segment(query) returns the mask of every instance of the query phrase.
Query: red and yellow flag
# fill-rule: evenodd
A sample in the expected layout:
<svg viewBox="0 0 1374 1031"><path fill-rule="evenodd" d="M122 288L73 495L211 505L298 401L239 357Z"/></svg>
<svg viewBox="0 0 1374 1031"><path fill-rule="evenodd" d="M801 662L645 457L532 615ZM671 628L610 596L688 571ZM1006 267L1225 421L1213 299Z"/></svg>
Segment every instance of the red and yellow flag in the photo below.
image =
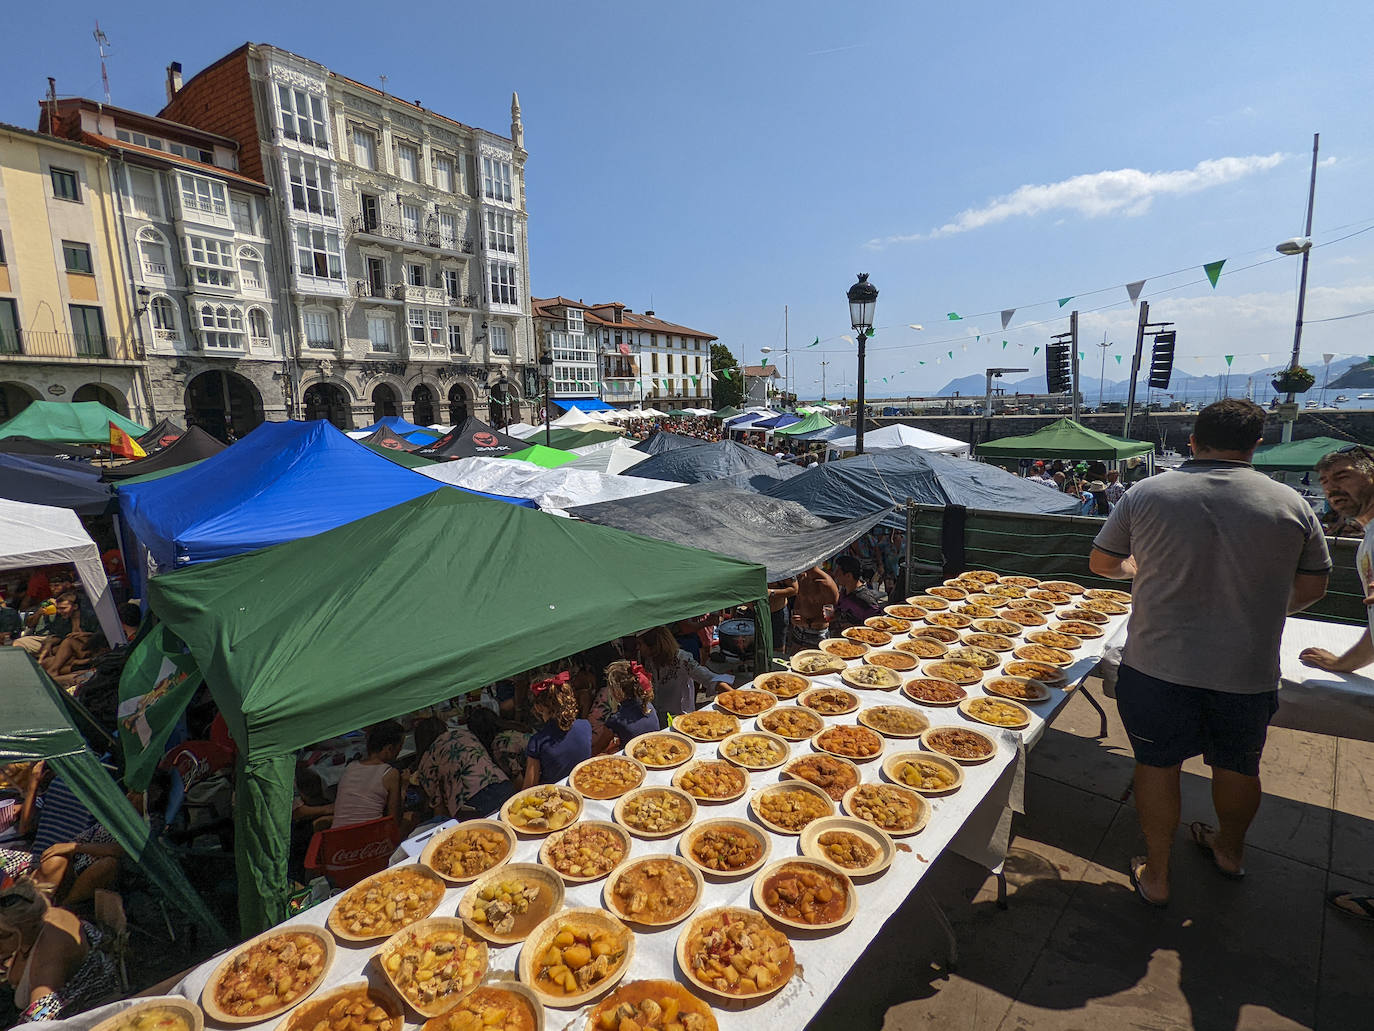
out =
<svg viewBox="0 0 1374 1031"><path fill-rule="evenodd" d="M109 443L111 451L114 456L130 459L140 459L146 457L146 453L133 438L111 421L109 427Z"/></svg>

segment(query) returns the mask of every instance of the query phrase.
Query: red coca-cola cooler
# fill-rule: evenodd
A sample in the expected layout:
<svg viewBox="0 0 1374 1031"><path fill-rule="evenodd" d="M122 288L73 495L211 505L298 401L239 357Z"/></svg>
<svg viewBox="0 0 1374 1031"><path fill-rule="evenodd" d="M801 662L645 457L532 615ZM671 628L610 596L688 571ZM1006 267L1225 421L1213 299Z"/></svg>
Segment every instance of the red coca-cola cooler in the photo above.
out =
<svg viewBox="0 0 1374 1031"><path fill-rule="evenodd" d="M304 861L305 868L312 873L323 874L335 888L346 888L385 868L391 855L400 843L399 827L392 818L385 817L374 820L316 832L310 841Z"/></svg>

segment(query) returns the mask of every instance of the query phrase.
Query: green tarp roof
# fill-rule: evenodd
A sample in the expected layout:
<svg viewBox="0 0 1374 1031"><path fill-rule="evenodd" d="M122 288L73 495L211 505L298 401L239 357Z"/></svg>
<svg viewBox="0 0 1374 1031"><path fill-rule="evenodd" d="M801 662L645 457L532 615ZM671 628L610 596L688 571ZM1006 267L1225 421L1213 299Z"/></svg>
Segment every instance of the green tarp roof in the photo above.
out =
<svg viewBox="0 0 1374 1031"><path fill-rule="evenodd" d="M46 761L51 764L84 807L108 830L125 852L173 902L198 919L208 929L223 938L223 931L186 879L180 867L158 843L74 726L64 696L28 653L18 648L0 648L0 683L3 687L4 720L0 722L0 763Z"/></svg>
<svg viewBox="0 0 1374 1031"><path fill-rule="evenodd" d="M1253 467L1265 471L1300 471L1311 470L1322 457L1329 453L1351 445L1352 442L1329 437L1316 437L1309 439L1278 444L1257 449L1253 459Z"/></svg>
<svg viewBox="0 0 1374 1031"><path fill-rule="evenodd" d="M545 468L555 468L576 460L578 456L554 447L547 447L542 444L534 444L524 449L504 456L498 456L503 459L524 461Z"/></svg>
<svg viewBox="0 0 1374 1031"><path fill-rule="evenodd" d="M791 436L827 428L836 424L826 416L818 412L811 412L798 422L774 429L775 434Z"/></svg>
<svg viewBox="0 0 1374 1031"><path fill-rule="evenodd" d="M713 417L720 420L724 420L736 417L743 413L733 406L727 406L713 413Z"/></svg>
<svg viewBox="0 0 1374 1031"><path fill-rule="evenodd" d="M109 426L111 422L136 438L148 433L148 428L140 425L97 402L56 402L35 400L16 416L0 426L0 437L26 436L36 440L57 441L68 443L88 443L109 444Z"/></svg>
<svg viewBox="0 0 1374 1031"><path fill-rule="evenodd" d="M980 457L1103 460L1120 460L1153 452L1153 443L1132 440L1100 432L1065 417L1031 434L1000 438L976 446L976 452Z"/></svg>
<svg viewBox="0 0 1374 1031"><path fill-rule="evenodd" d="M553 428L549 435L548 446L563 449L569 449L601 443L623 436L622 430L608 428L586 429L568 427L566 428ZM530 444L545 444L542 427L538 432L523 438Z"/></svg>
<svg viewBox="0 0 1374 1031"><path fill-rule="evenodd" d="M434 464L434 461L408 452L385 447L381 445L364 442L364 446L403 467L412 469L427 466Z"/></svg>

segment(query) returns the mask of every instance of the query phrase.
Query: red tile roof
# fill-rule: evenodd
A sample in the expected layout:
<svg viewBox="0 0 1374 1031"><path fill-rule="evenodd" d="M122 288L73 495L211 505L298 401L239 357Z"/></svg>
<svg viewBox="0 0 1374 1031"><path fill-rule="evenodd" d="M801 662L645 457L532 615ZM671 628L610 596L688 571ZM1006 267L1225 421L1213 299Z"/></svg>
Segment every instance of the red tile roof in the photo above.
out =
<svg viewBox="0 0 1374 1031"><path fill-rule="evenodd" d="M759 366L745 366L743 370L745 376L750 377L764 377L768 376L775 377L781 375L776 365L761 365Z"/></svg>
<svg viewBox="0 0 1374 1031"><path fill-rule="evenodd" d="M264 193L268 188L262 183L228 169L172 154L164 151L143 147L98 134L90 133L82 133L82 139L90 145L106 149L118 148L140 155L158 159L168 164L206 172L239 183L248 185Z"/></svg>
<svg viewBox="0 0 1374 1031"><path fill-rule="evenodd" d="M618 302L607 302L589 305L581 301L573 301L560 295L553 298L532 298L533 312L536 316L551 317L553 308L562 306L582 309L587 324L608 328L627 328L714 340L718 338L713 334L666 321L650 315L631 312ZM620 322L614 318L617 308L620 313Z"/></svg>

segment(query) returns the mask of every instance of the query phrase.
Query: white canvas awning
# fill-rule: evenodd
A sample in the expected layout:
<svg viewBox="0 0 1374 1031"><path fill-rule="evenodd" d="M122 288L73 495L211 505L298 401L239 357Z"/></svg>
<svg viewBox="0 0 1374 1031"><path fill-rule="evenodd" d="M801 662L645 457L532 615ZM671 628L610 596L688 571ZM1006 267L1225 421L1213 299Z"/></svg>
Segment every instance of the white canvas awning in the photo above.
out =
<svg viewBox="0 0 1374 1031"><path fill-rule="evenodd" d="M582 469L590 471L611 474L619 474L650 457L648 453L638 450L631 441L621 438L611 441L606 441L571 450L578 458L559 467L565 469Z"/></svg>
<svg viewBox="0 0 1374 1031"><path fill-rule="evenodd" d="M440 482L484 492L533 500L543 511L566 516L566 509L578 506L642 495L683 486L676 482L613 475L585 469L569 469L567 465L549 470L526 462L487 458L467 458L423 467L415 471Z"/></svg>
<svg viewBox="0 0 1374 1031"><path fill-rule="evenodd" d="M30 504L0 499L0 570L61 563L74 564L108 642L113 646L125 643L125 638L96 544L87 533L75 513L68 509Z"/></svg>
<svg viewBox="0 0 1374 1031"><path fill-rule="evenodd" d="M929 451L958 456L969 456L971 446L966 442L904 424L893 424L865 433L864 450L879 450L910 446ZM856 439L853 435L826 442L827 448L834 451L851 451L855 449Z"/></svg>

